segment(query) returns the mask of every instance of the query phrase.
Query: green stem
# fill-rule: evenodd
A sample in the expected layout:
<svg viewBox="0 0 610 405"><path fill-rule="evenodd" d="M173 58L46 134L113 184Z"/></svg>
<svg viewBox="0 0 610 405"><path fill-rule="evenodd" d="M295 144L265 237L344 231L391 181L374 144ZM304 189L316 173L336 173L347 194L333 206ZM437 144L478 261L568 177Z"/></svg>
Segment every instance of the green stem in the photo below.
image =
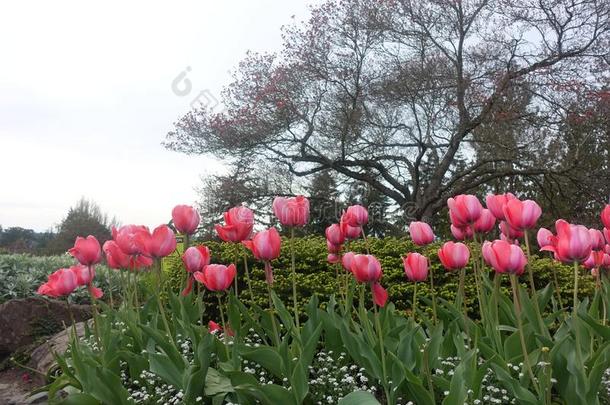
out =
<svg viewBox="0 0 610 405"><path fill-rule="evenodd" d="M578 262L574 261L574 277L573 298L573 316L575 320L577 315L578 297L578 291L579 271Z"/></svg>
<svg viewBox="0 0 610 405"><path fill-rule="evenodd" d="M539 325L539 333L546 333L548 338L548 330L545 325L543 320L539 305L539 302L535 285L534 283L533 270L531 265L532 261L530 249L529 237L529 233L527 229L524 232L524 236L526 247L528 276L530 284L531 292L531 297L533 302L536 315Z"/></svg>
<svg viewBox="0 0 610 405"><path fill-rule="evenodd" d="M531 367L524 334L522 321L521 316L521 306L519 296L518 287L518 283L515 274L511 274L510 277L512 286L514 303L515 313L517 320L520 342L524 359L523 361L531 380L536 392L540 395L539 389L535 379L535 376Z"/></svg>
<svg viewBox="0 0 610 405"><path fill-rule="evenodd" d="M376 327L380 346L380 353L382 366L383 380L382 382L384 389L387 403L391 403L390 400L390 392L388 384L388 379L386 363L384 343L383 336L383 332L381 326L377 305L373 302L374 310L375 323Z"/></svg>
<svg viewBox="0 0 610 405"><path fill-rule="evenodd" d="M157 290L159 293L156 298L159 310L161 315L168 338L173 339L170 327L167 318L163 303L160 295L162 283L162 277L161 262L157 259L154 264L156 269L157 277Z"/></svg>
<svg viewBox="0 0 610 405"><path fill-rule="evenodd" d="M112 279L113 273L112 275L112 270L108 270L107 275L108 285L109 293L110 307L114 309L113 295L112 291L113 287L112 283Z"/></svg>
<svg viewBox="0 0 610 405"><path fill-rule="evenodd" d="M368 240L364 231L364 229L365 228L361 227L361 233L363 237L364 243L365 241L365 247L367 254L370 254L370 249Z"/></svg>
<svg viewBox="0 0 610 405"><path fill-rule="evenodd" d="M294 241L294 227L291 227L290 238L291 260L292 282L292 292L293 298L294 312L296 327L296 331L298 336L300 336L300 325L298 309L297 291L296 284L295 252Z"/></svg>
<svg viewBox="0 0 610 405"><path fill-rule="evenodd" d="M223 337L225 350L227 358L227 361L229 358L229 352L227 343L227 339L228 333L227 326L225 320L223 307L221 298L220 293L217 293L218 305L221 317L221 320L223 328Z"/></svg>
<svg viewBox="0 0 610 405"><path fill-rule="evenodd" d="M239 251L239 246L236 245L235 256L235 261L236 273L238 274ZM238 298L238 281L239 277L237 275L234 278L235 297Z"/></svg>
<svg viewBox="0 0 610 405"><path fill-rule="evenodd" d="M269 305L269 309L271 317L272 326L274 334L275 345L279 348L280 343L280 339L278 331L276 324L275 319L274 309L275 307L272 296L272 291L271 287L269 283L266 283L268 288Z"/></svg>
<svg viewBox="0 0 610 405"><path fill-rule="evenodd" d="M251 284L251 280L250 277L248 264L247 259L247 253L245 248L243 248L243 259L246 277L250 299L253 304L254 300L254 297Z"/></svg>
<svg viewBox="0 0 610 405"><path fill-rule="evenodd" d="M433 274L433 270L431 269L429 273L430 273L430 283L432 298L433 319L435 324L437 323L437 309L436 296L434 284Z"/></svg>
<svg viewBox="0 0 610 405"><path fill-rule="evenodd" d="M415 321L415 317L417 310L417 282L414 282L413 296L412 307L412 316L414 321Z"/></svg>
<svg viewBox="0 0 610 405"><path fill-rule="evenodd" d="M468 317L467 312L466 300L465 291L465 268L461 268L463 269L460 269L459 280L458 297L456 297L456 301L459 298L461 301L465 318L467 318Z"/></svg>
<svg viewBox="0 0 610 405"><path fill-rule="evenodd" d="M102 349L101 344L99 328L98 321L98 313L99 315L96 299L92 291L92 283L90 280L88 287L88 288L93 309L94 333L100 350ZM93 280L92 267L90 264L88 268L90 279Z"/></svg>

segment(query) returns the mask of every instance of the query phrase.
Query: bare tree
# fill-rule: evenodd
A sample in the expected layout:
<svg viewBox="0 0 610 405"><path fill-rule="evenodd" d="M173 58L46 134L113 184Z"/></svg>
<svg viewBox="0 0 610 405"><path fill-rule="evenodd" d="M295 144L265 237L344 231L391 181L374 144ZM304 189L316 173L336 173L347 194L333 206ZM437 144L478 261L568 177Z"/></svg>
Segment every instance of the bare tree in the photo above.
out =
<svg viewBox="0 0 610 405"><path fill-rule="evenodd" d="M166 147L190 153L211 153L221 156L253 154L283 166L299 177L330 169L342 176L365 182L409 211L410 215L418 218L430 216L439 210L450 195L472 191L495 180L519 176L561 175L573 169L579 153L562 149L556 159L543 165L535 157L555 139L566 115L571 86L595 88L600 84L591 70L598 58L607 57L609 4L606 0L563 1L487 0L466 1L454 0L330 0L313 9L310 20L284 29L284 48L279 55L248 54L236 70L234 80L222 95L226 110L218 114L204 109L188 112L168 135Z"/></svg>

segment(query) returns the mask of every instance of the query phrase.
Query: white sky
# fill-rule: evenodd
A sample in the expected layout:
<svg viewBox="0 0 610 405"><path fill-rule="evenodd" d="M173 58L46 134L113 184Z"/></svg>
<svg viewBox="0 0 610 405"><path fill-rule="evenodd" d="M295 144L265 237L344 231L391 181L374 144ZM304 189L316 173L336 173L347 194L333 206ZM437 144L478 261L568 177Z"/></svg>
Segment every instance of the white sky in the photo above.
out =
<svg viewBox="0 0 610 405"><path fill-rule="evenodd" d="M151 226L168 220L172 207L178 203L194 203L200 175L219 170L219 164L203 156L189 156L166 150L160 145L173 122L189 110L191 101L206 88L216 97L230 78L229 73L249 49L257 51L278 50L281 43L280 26L291 22L294 14L297 20L307 19L307 2L295 0L170 1L115 1L95 2L59 1L13 1L0 3L0 223L3 227L20 226L41 231L56 225L81 196L94 200L109 214L124 223L143 223ZM172 81L189 66L187 77L193 86L190 93L181 97L172 92Z"/></svg>

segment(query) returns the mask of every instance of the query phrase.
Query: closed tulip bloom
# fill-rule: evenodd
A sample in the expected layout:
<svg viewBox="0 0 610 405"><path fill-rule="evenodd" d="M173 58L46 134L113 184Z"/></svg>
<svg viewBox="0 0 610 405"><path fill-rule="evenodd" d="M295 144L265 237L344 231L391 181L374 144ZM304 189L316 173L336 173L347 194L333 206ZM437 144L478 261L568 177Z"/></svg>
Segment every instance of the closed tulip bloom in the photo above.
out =
<svg viewBox="0 0 610 405"><path fill-rule="evenodd" d="M469 248L464 244L459 242L455 243L450 241L445 243L437 253L442 264L447 270L452 271L464 268L468 263L470 256Z"/></svg>
<svg viewBox="0 0 610 405"><path fill-rule="evenodd" d="M351 271L357 281L361 283L372 283L376 282L381 278L382 274L381 264L374 255L357 254L353 256L350 266Z"/></svg>
<svg viewBox="0 0 610 405"><path fill-rule="evenodd" d="M426 257L418 253L410 253L405 257L403 259L403 263L405 274L410 281L418 282L425 281L428 275L428 261Z"/></svg>
<svg viewBox="0 0 610 405"><path fill-rule="evenodd" d="M325 235L327 240L334 245L339 245L343 244L345 240L345 236L341 230L341 226L338 224L333 224L327 227L325 231Z"/></svg>
<svg viewBox="0 0 610 405"><path fill-rule="evenodd" d="M605 228L606 228L610 229L610 204L607 204L604 208L601 213L601 220ZM610 243L610 241L607 242Z"/></svg>
<svg viewBox="0 0 610 405"><path fill-rule="evenodd" d="M340 225L341 230L346 239L351 240L357 239L362 233L362 228L358 226L350 226L346 220L344 220L344 214L341 218Z"/></svg>
<svg viewBox="0 0 610 405"><path fill-rule="evenodd" d="M514 240L519 238L523 238L524 234L521 230L514 228L508 223L505 221L501 221L499 227L499 228L501 232L506 238L510 240Z"/></svg>
<svg viewBox="0 0 610 405"><path fill-rule="evenodd" d="M352 272L352 266L354 261L355 253L353 252L347 252L342 256L341 261L343 267L346 271L351 272Z"/></svg>
<svg viewBox="0 0 610 405"><path fill-rule="evenodd" d="M130 256L130 262L128 268L131 270L138 270L138 269L150 267L153 263L153 259L149 257L142 255L137 255L133 256Z"/></svg>
<svg viewBox="0 0 610 405"><path fill-rule="evenodd" d="M541 249L554 252L556 259L564 263L579 262L584 261L589 255L592 249L591 237L588 230L585 226L570 224L566 221L561 219L556 222L557 235L553 246L547 246Z"/></svg>
<svg viewBox="0 0 610 405"><path fill-rule="evenodd" d="M309 200L301 195L290 198L280 197L276 197L273 202L273 210L275 215L283 226L295 226L299 227L308 224L310 212Z"/></svg>
<svg viewBox="0 0 610 405"><path fill-rule="evenodd" d="M327 261L332 264L335 264L341 262L341 258L338 254L334 253L329 253L327 256Z"/></svg>
<svg viewBox="0 0 610 405"><path fill-rule="evenodd" d="M121 250L128 255L148 254L147 249L148 241L150 237L150 232L148 227L140 225L126 225L119 228L112 227L112 234L113 238Z"/></svg>
<svg viewBox="0 0 610 405"><path fill-rule="evenodd" d="M275 259L280 256L281 239L277 229L273 227L257 233L252 240L241 242L251 251L256 259L264 261L270 261Z"/></svg>
<svg viewBox="0 0 610 405"><path fill-rule="evenodd" d="M177 244L174 232L166 225L161 225L154 229L151 236L148 241L147 250L151 257L159 258L167 256L173 252L176 248L176 244Z"/></svg>
<svg viewBox="0 0 610 405"><path fill-rule="evenodd" d="M388 292L378 282L371 283L371 287L373 298L374 303L380 307L384 307L388 299Z"/></svg>
<svg viewBox="0 0 610 405"><path fill-rule="evenodd" d="M606 228L603 229L603 234L606 240L606 243L609 244L610 244L610 229Z"/></svg>
<svg viewBox="0 0 610 405"><path fill-rule="evenodd" d="M409 226L409 232L414 243L419 246L424 246L429 244L433 242L435 237L430 225L424 222L418 221L412 221Z"/></svg>
<svg viewBox="0 0 610 405"><path fill-rule="evenodd" d="M508 201L504 207L504 213L506 221L511 227L522 231L523 230L531 229L535 227L536 223L541 215L542 211L540 207L535 201L529 200L521 201L515 198Z"/></svg>
<svg viewBox="0 0 610 405"><path fill-rule="evenodd" d="M497 240L493 242L486 241L483 245L482 252L484 259L496 272L514 274L518 276L522 274L524 271L527 261L523 251L520 246L500 240Z"/></svg>
<svg viewBox="0 0 610 405"><path fill-rule="evenodd" d="M187 272L192 273L203 270L202 269L210 263L210 253L207 247L203 245L189 247L182 256L182 259L185 266Z"/></svg>
<svg viewBox="0 0 610 405"><path fill-rule="evenodd" d="M496 219L489 209L483 209L479 218L473 225L475 231L479 233L488 233L495 227Z"/></svg>
<svg viewBox="0 0 610 405"><path fill-rule="evenodd" d="M599 251L599 250L603 250L605 246L605 239L603 234L600 230L594 229L588 229L589 232L591 240L592 250Z"/></svg>
<svg viewBox="0 0 610 405"><path fill-rule="evenodd" d="M537 234L537 242L539 246L541 249L544 247L553 245L553 240L554 236L551 231L545 228L540 228Z"/></svg>
<svg viewBox="0 0 610 405"><path fill-rule="evenodd" d="M342 245L336 245L327 240L327 249L329 253L339 253L341 249Z"/></svg>
<svg viewBox="0 0 610 405"><path fill-rule="evenodd" d="M74 247L69 249L68 252L82 264L88 266L95 264L100 262L102 257L101 248L99 242L94 236L90 235L86 237L88 238L77 237L75 241Z"/></svg>
<svg viewBox="0 0 610 405"><path fill-rule="evenodd" d="M458 227L454 225L451 225L450 228L452 234L454 238L461 241L462 240L468 239L472 238L473 234L472 228L469 226L462 227Z"/></svg>
<svg viewBox="0 0 610 405"><path fill-rule="evenodd" d="M231 285L236 275L236 268L234 264L227 266L219 264L209 264L202 269L204 270L194 273L194 279L205 285L208 290L213 291L222 291L228 289Z"/></svg>
<svg viewBox="0 0 610 405"><path fill-rule="evenodd" d="M67 268L63 268L54 272L48 276L48 281L42 284L37 290L37 294L53 297L58 297L68 295L74 291L78 287L77 278L73 271Z"/></svg>
<svg viewBox="0 0 610 405"><path fill-rule="evenodd" d="M479 218L483 209L482 205L476 196L472 195L466 195L462 194L448 199L447 202L452 220L452 222L455 226L460 227L476 222Z"/></svg>
<svg viewBox="0 0 610 405"><path fill-rule="evenodd" d="M368 211L364 206L360 205L353 205L349 206L342 216L342 221L346 222L349 226L354 227L361 227L368 223Z"/></svg>
<svg viewBox="0 0 610 405"><path fill-rule="evenodd" d="M227 242L242 242L250 237L254 224L254 214L250 209L244 206L238 206L231 209L224 213L225 226L215 225L215 229L221 239Z"/></svg>
<svg viewBox="0 0 610 405"><path fill-rule="evenodd" d="M131 256L124 253L119 247L114 240L109 240L104 243L102 249L106 257L107 266L114 269L119 269L128 268L130 264L131 260Z"/></svg>
<svg viewBox="0 0 610 405"><path fill-rule="evenodd" d="M609 255L603 251L592 251L588 257L583 263L584 267L591 269L601 267L606 267L610 266L610 255Z"/></svg>
<svg viewBox="0 0 610 405"><path fill-rule="evenodd" d="M508 201L517 198L511 193L507 193L505 194L490 194L486 196L486 205L487 207L495 217L497 219L501 221L506 219L503 211L504 207Z"/></svg>
<svg viewBox="0 0 610 405"><path fill-rule="evenodd" d="M186 205L178 205L173 208L172 213L172 217L173 223L177 231L183 234L192 235L196 230L198 226L200 221L200 217L198 212L192 206Z"/></svg>
<svg viewBox="0 0 610 405"><path fill-rule="evenodd" d="M211 320L210 320L208 324L208 332L213 334L214 333L222 331L222 327L217 323Z"/></svg>

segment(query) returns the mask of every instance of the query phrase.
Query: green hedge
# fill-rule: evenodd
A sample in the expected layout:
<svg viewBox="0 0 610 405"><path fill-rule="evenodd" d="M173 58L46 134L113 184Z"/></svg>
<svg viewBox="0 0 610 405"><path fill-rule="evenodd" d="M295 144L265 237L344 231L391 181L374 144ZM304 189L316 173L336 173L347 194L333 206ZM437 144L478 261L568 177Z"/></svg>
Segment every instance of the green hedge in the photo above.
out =
<svg viewBox="0 0 610 405"><path fill-rule="evenodd" d="M446 272L438 259L437 252L442 243L436 243L423 248L416 246L408 239L386 238L380 239L368 238L370 253L376 256L381 262L384 274L381 283L388 291L390 300L395 303L397 309L406 311L410 310L414 284L405 278L401 258L410 252L418 252L427 256L431 264L437 296L453 302L458 286L458 274ZM327 262L327 252L325 239L316 235L302 238L294 238L295 249L298 297L301 309L312 295L328 296L338 292L336 271L344 272L338 265L332 265ZM263 266L248 253L248 262L252 283L254 297L250 300L244 273L243 257L244 247L236 244L212 241L203 242L210 249L213 263L238 263L238 270L240 297L243 301L265 307L268 301ZM543 288L553 280L553 268L556 272L564 305L572 301L573 267L554 262L544 251L541 257L533 255L532 262L537 290ZM282 255L272 263L274 271L274 290L288 306L292 304L292 287L290 265L290 240L283 238ZM172 255L164 260L164 268L170 288L177 291L183 288L185 277L184 269L178 255ZM478 312L474 279L472 268L468 267L467 272L466 285L467 303L471 315L476 317ZM592 296L595 286L594 279L582 269L579 284L579 295L583 296ZM430 297L430 283L419 283L417 295L423 301ZM366 253L366 247L363 240L351 242L347 249L356 252ZM210 305L210 311L215 312L216 296L207 293L203 299ZM506 294L510 294L508 277L503 277L503 289ZM527 277L525 273L521 278L522 285L527 286Z"/></svg>

